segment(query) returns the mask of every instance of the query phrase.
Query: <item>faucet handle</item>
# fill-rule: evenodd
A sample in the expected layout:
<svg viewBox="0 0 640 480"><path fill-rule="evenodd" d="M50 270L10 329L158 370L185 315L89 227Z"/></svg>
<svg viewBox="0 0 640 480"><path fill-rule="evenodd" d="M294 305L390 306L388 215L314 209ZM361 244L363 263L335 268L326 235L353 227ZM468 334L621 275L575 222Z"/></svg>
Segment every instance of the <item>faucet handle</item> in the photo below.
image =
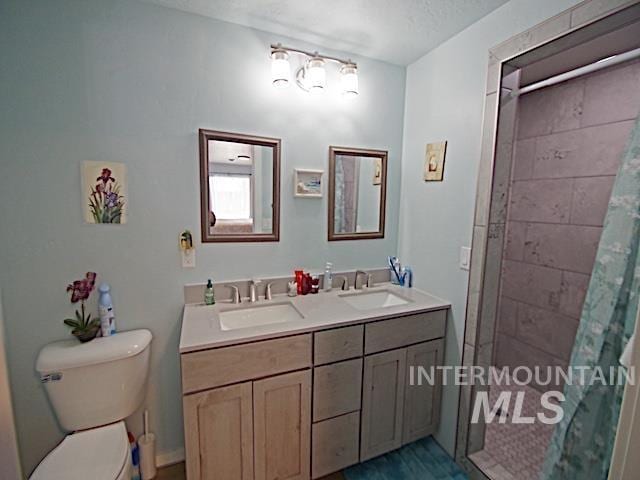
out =
<svg viewBox="0 0 640 480"><path fill-rule="evenodd" d="M239 292L239 288L235 285L225 285L232 290L232 302L233 304L237 304L241 303L241 298Z"/></svg>
<svg viewBox="0 0 640 480"><path fill-rule="evenodd" d="M272 300L272 286L274 282L270 282L266 284L265 291L265 300Z"/></svg>
<svg viewBox="0 0 640 480"><path fill-rule="evenodd" d="M375 286L374 285L373 274L369 273L368 275L367 273L367 279L366 284L367 288L371 288Z"/></svg>
<svg viewBox="0 0 640 480"><path fill-rule="evenodd" d="M349 290L348 278L347 277L342 275L339 275L334 277L335 278L342 281L341 290L345 291Z"/></svg>

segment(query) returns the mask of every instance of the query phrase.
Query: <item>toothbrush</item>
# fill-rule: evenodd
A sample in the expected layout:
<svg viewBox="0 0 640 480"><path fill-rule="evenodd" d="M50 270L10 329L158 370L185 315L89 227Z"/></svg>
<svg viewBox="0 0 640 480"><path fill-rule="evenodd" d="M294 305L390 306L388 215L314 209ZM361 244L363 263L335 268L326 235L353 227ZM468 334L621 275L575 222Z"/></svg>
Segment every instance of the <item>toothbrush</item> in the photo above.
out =
<svg viewBox="0 0 640 480"><path fill-rule="evenodd" d="M397 257L393 256L389 256L388 259L389 265L393 272L394 272L395 276L398 281L399 285L401 285L402 286L404 282L401 278L399 273L396 269L395 264L397 261Z"/></svg>

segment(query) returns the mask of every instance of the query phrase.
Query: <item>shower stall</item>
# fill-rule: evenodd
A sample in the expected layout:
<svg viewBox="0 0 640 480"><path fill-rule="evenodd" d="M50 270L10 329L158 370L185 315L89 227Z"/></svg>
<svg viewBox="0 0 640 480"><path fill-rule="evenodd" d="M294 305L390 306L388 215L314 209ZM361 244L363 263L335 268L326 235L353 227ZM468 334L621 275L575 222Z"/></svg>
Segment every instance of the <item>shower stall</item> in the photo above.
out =
<svg viewBox="0 0 640 480"><path fill-rule="evenodd" d="M569 367L613 187L631 132L640 113L640 8L637 4L604 12L573 29L574 10L570 10L493 49L490 54L481 169L479 174L463 365L509 369L510 374L526 371L521 367L547 372L547 367ZM461 386L456 458L474 478L538 480L556 425L539 422L519 423L512 421L513 411L498 408L492 421L471 419L478 396L487 396L490 406L497 405L501 395L522 395L521 417L534 417L543 412L541 397L547 392L564 390L563 379L543 375L524 385L517 377L510 384Z"/></svg>

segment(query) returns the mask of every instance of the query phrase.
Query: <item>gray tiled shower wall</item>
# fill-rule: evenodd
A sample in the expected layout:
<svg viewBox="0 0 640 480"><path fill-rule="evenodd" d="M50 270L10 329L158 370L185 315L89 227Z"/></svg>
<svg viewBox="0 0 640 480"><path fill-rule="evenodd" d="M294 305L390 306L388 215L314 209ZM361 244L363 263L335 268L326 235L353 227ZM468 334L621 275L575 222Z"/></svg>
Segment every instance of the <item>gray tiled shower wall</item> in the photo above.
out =
<svg viewBox="0 0 640 480"><path fill-rule="evenodd" d="M640 61L637 60L524 95L519 100L517 130L509 197L497 331L495 361L498 367L566 365L569 361L612 187L621 157L635 119L640 112Z"/></svg>

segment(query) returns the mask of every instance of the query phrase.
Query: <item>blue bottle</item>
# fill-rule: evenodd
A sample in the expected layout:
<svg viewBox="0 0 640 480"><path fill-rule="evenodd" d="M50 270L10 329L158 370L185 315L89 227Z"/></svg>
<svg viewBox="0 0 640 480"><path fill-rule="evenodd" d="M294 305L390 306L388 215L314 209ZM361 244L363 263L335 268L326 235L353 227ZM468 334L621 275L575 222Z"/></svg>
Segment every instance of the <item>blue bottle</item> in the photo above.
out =
<svg viewBox="0 0 640 480"><path fill-rule="evenodd" d="M103 283L99 286L98 290L100 294L98 306L101 326L102 336L105 337L113 335L116 331L115 326L115 318L112 299L110 293L110 287L107 283Z"/></svg>
<svg viewBox="0 0 640 480"><path fill-rule="evenodd" d="M403 267L402 280L401 286L408 288L412 288L413 286L413 273L411 268L409 267Z"/></svg>

